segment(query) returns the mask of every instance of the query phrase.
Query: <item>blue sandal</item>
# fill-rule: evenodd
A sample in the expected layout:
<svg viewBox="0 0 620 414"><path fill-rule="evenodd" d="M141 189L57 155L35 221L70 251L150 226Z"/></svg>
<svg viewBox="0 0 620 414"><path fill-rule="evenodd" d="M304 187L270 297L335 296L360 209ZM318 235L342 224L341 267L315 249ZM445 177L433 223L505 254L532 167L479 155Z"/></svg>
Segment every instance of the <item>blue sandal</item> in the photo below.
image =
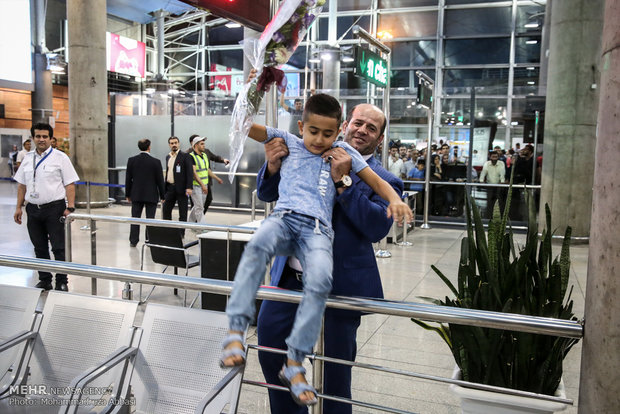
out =
<svg viewBox="0 0 620 414"><path fill-rule="evenodd" d="M287 366L285 363L278 375L281 382L287 387L288 387L293 399L298 405L305 406L309 406L317 404L318 401L317 396L317 391L309 383L300 382L293 384L291 382L293 377L300 373L305 376L306 371L303 366ZM302 400L299 396L306 391L313 393L315 398L307 401Z"/></svg>
<svg viewBox="0 0 620 414"><path fill-rule="evenodd" d="M222 349L223 347L222 355L219 362L221 368L223 369L236 367L245 365L246 359L246 354L245 350L246 346L244 340L242 336L238 334L228 334L222 343ZM225 365L224 360L225 360L233 356L242 356L242 362L231 365ZM239 342L243 348L234 348L226 349L226 347L235 342Z"/></svg>

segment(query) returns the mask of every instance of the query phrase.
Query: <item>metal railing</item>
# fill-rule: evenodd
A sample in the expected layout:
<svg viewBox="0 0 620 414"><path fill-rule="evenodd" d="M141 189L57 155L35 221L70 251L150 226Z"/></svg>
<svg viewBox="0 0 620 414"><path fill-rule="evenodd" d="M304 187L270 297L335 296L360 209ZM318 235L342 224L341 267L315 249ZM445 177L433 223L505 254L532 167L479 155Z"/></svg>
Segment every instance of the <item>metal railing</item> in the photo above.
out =
<svg viewBox="0 0 620 414"><path fill-rule="evenodd" d="M573 338L582 338L584 328L580 322L567 320L450 307L428 304L336 296L330 296L327 302L328 307L340 309L419 319L424 321L467 325ZM126 282L132 282L187 289L223 295L228 295L232 292L233 282L211 279L201 279L124 269L105 267L7 255L0 255L0 266L49 271L81 276ZM572 400L558 397L492 386L379 366L330 358L322 355L314 354L309 357L315 360L315 370L325 361L344 364L365 369L378 370L383 372L462 386L470 388L569 404L573 404ZM256 295L258 299L300 303L303 293L270 287L261 287ZM406 411L376 405L369 403L319 394L323 398L395 413L406 413ZM274 385L245 380L248 384L277 389L282 388ZM283 353L284 351L252 346L254 350ZM321 383L314 383L315 388L321 389Z"/></svg>

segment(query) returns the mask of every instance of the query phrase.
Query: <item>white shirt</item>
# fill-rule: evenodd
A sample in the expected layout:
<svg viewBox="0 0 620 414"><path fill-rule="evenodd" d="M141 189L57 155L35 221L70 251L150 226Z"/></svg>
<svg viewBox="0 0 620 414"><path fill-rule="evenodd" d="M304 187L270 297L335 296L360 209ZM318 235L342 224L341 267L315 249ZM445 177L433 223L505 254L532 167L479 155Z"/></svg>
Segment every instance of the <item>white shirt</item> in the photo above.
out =
<svg viewBox="0 0 620 414"><path fill-rule="evenodd" d="M40 205L59 200L64 200L66 196L65 186L80 180L68 156L59 150L53 150L50 146L41 156L35 151L28 152L14 177L17 182L26 186L25 200L29 203ZM35 165L38 165L35 176Z"/></svg>
<svg viewBox="0 0 620 414"><path fill-rule="evenodd" d="M402 174L406 173L403 161L400 158L395 161L393 161L391 156L389 157L388 158L388 168L390 172L396 176L396 177L401 178L401 174Z"/></svg>
<svg viewBox="0 0 620 414"><path fill-rule="evenodd" d="M505 167L503 162L498 160L496 165L494 166L490 160L484 163L480 178L480 182L484 182L486 176L488 183L493 184L497 184L505 182Z"/></svg>
<svg viewBox="0 0 620 414"><path fill-rule="evenodd" d="M24 149L23 149L19 151L16 158L16 163L21 163L28 152Z"/></svg>

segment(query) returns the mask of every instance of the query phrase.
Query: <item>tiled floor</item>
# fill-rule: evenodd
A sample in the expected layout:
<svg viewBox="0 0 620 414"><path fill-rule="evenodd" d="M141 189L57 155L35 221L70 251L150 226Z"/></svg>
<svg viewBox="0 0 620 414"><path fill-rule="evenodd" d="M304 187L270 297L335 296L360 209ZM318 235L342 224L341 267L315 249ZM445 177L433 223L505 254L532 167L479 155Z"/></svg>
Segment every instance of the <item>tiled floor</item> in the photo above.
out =
<svg viewBox="0 0 620 414"><path fill-rule="evenodd" d="M447 275L455 275L460 251L460 240L465 233L461 230L435 228L430 230L416 229L409 238L413 245L409 247L388 245L393 257L378 260L387 299L403 301L420 301L419 296L442 297L450 292L429 267L434 264ZM421 373L447 377L451 375L454 363L448 348L436 334L421 329L406 318L381 315L370 315L364 317L358 333L358 361ZM458 413L458 401L445 384L413 379L355 368L353 382L353 399L419 413ZM130 248L128 238L129 226L101 222L97 234L97 260L100 265L133 269L140 268L140 248ZM16 191L16 184L0 181L0 222L4 229L0 242L0 250L3 254L33 257L34 253L28 237L25 225L19 226L13 222ZM571 248L572 264L570 283L574 284L575 314L581 317L583 312L588 253L588 245L576 245ZM245 413L258 414L270 412L265 388L243 386L240 410ZM564 379L568 397L577 400L580 363L581 344L577 344L566 358ZM77 223L72 232L74 262L90 263L89 233L78 228L85 223ZM34 286L38 280L32 271L0 267L0 283ZM224 213L211 211L207 215L207 222L215 224L240 224L250 221L249 215ZM121 297L122 283L102 280L98 282L98 295ZM174 296L170 288L157 288L151 301L179 305L183 296ZM255 352L250 352L245 378L263 381ZM90 278L70 277L70 291L90 294ZM96 214L130 216L129 206L115 206L109 208L96 210ZM354 413L369 413L378 411L355 406ZM159 266L147 265L145 270L160 272ZM577 413L577 402L565 412ZM257 342L253 330L249 343ZM190 274L197 277L199 269L193 269ZM159 209L157 217L162 217Z"/></svg>

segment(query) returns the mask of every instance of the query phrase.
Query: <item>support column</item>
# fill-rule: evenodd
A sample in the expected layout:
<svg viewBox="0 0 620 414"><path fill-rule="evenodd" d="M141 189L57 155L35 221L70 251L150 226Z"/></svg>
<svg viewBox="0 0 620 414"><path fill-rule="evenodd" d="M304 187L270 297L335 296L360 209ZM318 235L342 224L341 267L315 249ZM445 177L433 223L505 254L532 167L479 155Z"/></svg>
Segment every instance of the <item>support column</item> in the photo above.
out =
<svg viewBox="0 0 620 414"><path fill-rule="evenodd" d="M340 54L339 49L326 49L321 52L322 60L322 76L323 82L322 87L323 91L339 100L340 84Z"/></svg>
<svg viewBox="0 0 620 414"><path fill-rule="evenodd" d="M35 44L33 60L34 64L34 90L31 96L32 118L32 123L42 122L49 123L50 116L53 116L53 96L51 72L47 68L45 28L45 0L36 0L32 2L35 27Z"/></svg>
<svg viewBox="0 0 620 414"><path fill-rule="evenodd" d="M593 151L596 141L596 121L598 109L598 83L604 0L563 0L552 2L547 95L545 120L544 157L542 175L541 212L547 202L550 206L554 222L560 235L568 225L573 226L573 236L588 236L590 228L593 171L595 160Z"/></svg>
<svg viewBox="0 0 620 414"><path fill-rule="evenodd" d="M585 309L585 334L582 351L579 403L579 413L617 413L620 406L620 303L618 299L620 291L620 279L617 274L620 267L620 185L618 181L620 166L617 161L617 155L620 151L620 70L620 0L607 0L604 17L600 88L598 123L598 136L596 141L591 231Z"/></svg>
<svg viewBox="0 0 620 414"><path fill-rule="evenodd" d="M106 0L67 0L67 11L70 59L69 64L69 113L71 158L81 180L107 183L108 179L108 168L107 82L106 59ZM109 191L107 187L93 186L91 190L91 199L94 205L107 205ZM86 198L86 186L77 186L77 202L84 202Z"/></svg>

